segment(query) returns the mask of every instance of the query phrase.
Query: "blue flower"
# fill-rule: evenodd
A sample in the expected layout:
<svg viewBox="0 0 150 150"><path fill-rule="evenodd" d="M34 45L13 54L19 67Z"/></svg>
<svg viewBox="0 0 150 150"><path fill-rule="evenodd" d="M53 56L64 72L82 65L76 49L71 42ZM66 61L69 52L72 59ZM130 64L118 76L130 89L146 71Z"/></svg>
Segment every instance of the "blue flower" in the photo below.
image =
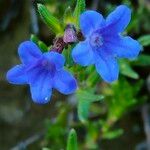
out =
<svg viewBox="0 0 150 150"><path fill-rule="evenodd" d="M84 37L85 37L85 41L80 42L73 50L72 52L72 56L75 62L83 66L95 65L97 71L106 82L112 82L118 79L119 69L118 63L117 62L117 58L127 58L132 59L137 57L141 49L141 45L135 40L128 36L125 37L120 34L125 30L125 29L129 23L131 18L131 10L126 6L122 5L118 7L117 7L105 20L102 15L95 11L87 11L80 15L80 25L81 31Z"/></svg>
<svg viewBox="0 0 150 150"><path fill-rule="evenodd" d="M64 94L70 94L74 92L76 90L77 86L76 80L74 78L71 74L63 69L64 64L65 60L63 56L60 54L56 52L50 52L42 53L38 47L34 43L30 41L27 41L22 43L19 47L19 48L18 52L21 59L22 64L16 66L7 72L7 79L10 83L15 84L29 84L32 97L33 101L40 104L44 104L48 102L49 101L52 94L52 88L56 89L60 92Z"/></svg>

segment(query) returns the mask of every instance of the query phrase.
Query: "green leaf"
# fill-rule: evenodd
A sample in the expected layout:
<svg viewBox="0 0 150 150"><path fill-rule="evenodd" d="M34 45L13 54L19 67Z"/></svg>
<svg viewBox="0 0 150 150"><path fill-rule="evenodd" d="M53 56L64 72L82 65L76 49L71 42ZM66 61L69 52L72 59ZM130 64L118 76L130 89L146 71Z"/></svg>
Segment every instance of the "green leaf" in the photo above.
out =
<svg viewBox="0 0 150 150"><path fill-rule="evenodd" d="M131 67L126 61L121 60L120 63L120 70L121 74L125 75L126 76L134 79L138 79L139 77L139 76Z"/></svg>
<svg viewBox="0 0 150 150"><path fill-rule="evenodd" d="M94 94L92 89L88 90L80 90L77 92L77 96L79 99L83 99L90 102L94 102L99 101L104 99L104 97L105 96L101 95Z"/></svg>
<svg viewBox="0 0 150 150"><path fill-rule="evenodd" d="M65 65L67 68L71 68L69 67L73 66L74 63L72 58L71 55L71 51L73 48L72 44L71 46L70 44L68 47L64 49L63 54L65 56L66 60L65 63L66 61Z"/></svg>
<svg viewBox="0 0 150 150"><path fill-rule="evenodd" d="M90 123L86 124L86 129L87 131L85 139L87 139L85 141L86 143L85 144L87 149L90 150L98 150L98 146L99 147L97 142L97 138L98 140L100 133L99 135L100 125L99 121L94 121L92 122L88 122Z"/></svg>
<svg viewBox="0 0 150 150"><path fill-rule="evenodd" d="M51 150L48 148L42 148L42 150Z"/></svg>
<svg viewBox="0 0 150 150"><path fill-rule="evenodd" d="M139 66L150 66L150 56L149 55L145 55L143 54L142 56L141 54L135 62L133 62L134 65Z"/></svg>
<svg viewBox="0 0 150 150"><path fill-rule="evenodd" d="M87 81L86 81L89 86L93 86L97 84L100 79L99 74L95 71L94 71L90 73L87 79Z"/></svg>
<svg viewBox="0 0 150 150"><path fill-rule="evenodd" d="M44 5L40 4L38 4L38 10L39 12L41 17L48 27L56 34L62 33L62 30L59 20L52 15Z"/></svg>
<svg viewBox="0 0 150 150"><path fill-rule="evenodd" d="M47 46L44 42L40 41L39 40L38 44L40 48L42 51L43 52L47 52L48 51L48 47Z"/></svg>
<svg viewBox="0 0 150 150"><path fill-rule="evenodd" d="M111 131L107 131L104 133L103 134L103 138L105 139L109 139L110 140L118 137L122 135L124 131L121 129L116 129L118 130Z"/></svg>
<svg viewBox="0 0 150 150"><path fill-rule="evenodd" d="M146 35L145 35L139 38L138 41L144 46L149 46L150 44L150 34Z"/></svg>
<svg viewBox="0 0 150 150"><path fill-rule="evenodd" d="M100 100L104 99L104 96L95 94L94 95L93 91L89 90L91 91L86 91L80 90L77 92L78 106L78 115L81 122L85 123L87 121L89 113L89 109L92 102L100 101Z"/></svg>
<svg viewBox="0 0 150 150"><path fill-rule="evenodd" d="M37 36L32 34L30 38L30 40L36 44L40 49L42 52L47 52L49 48L47 46L44 42L40 41L38 37Z"/></svg>
<svg viewBox="0 0 150 150"><path fill-rule="evenodd" d="M80 99L78 103L78 112L79 120L84 123L86 122L89 114L89 110L91 102L89 102L84 99Z"/></svg>
<svg viewBox="0 0 150 150"><path fill-rule="evenodd" d="M38 45L38 41L39 41L38 37L36 35L32 34L30 38L31 41Z"/></svg>
<svg viewBox="0 0 150 150"><path fill-rule="evenodd" d="M74 15L73 15L75 18L75 22L77 27L79 27L79 24L80 14L84 12L86 7L85 0L77 0L76 6L74 11Z"/></svg>
<svg viewBox="0 0 150 150"><path fill-rule="evenodd" d="M75 130L73 129L71 129L71 130L68 137L67 144L67 150L78 150L77 141L77 135Z"/></svg>

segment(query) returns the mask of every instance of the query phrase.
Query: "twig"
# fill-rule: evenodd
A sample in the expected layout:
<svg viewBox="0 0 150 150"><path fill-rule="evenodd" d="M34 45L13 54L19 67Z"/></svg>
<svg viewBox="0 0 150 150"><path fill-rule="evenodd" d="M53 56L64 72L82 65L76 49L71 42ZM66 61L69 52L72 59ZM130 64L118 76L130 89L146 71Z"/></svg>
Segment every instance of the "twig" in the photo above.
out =
<svg viewBox="0 0 150 150"><path fill-rule="evenodd" d="M32 32L37 35L39 32L38 20L37 15L35 8L35 5L34 7L32 0L30 3L30 12L31 20L31 24Z"/></svg>
<svg viewBox="0 0 150 150"><path fill-rule="evenodd" d="M42 131L41 133L34 135L30 137L24 141L21 142L14 147L10 149L12 150L26 150L28 146L32 144L40 139L44 136L44 134Z"/></svg>

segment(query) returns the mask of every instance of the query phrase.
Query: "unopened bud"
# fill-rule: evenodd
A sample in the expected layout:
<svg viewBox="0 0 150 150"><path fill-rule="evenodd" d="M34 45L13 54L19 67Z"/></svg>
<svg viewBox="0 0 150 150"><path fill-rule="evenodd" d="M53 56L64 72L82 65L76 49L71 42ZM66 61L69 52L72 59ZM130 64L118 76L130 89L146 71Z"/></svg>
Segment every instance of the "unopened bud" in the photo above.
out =
<svg viewBox="0 0 150 150"><path fill-rule="evenodd" d="M66 25L68 26L66 27L63 39L65 43L72 43L77 42L77 39L76 30L74 26L69 24L70 25Z"/></svg>

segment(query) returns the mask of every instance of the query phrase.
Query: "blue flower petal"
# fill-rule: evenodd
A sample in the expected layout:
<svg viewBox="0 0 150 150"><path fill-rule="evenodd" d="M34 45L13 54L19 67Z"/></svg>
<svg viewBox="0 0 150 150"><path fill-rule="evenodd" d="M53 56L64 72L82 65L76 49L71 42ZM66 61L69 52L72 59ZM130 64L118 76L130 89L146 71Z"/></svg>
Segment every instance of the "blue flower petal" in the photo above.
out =
<svg viewBox="0 0 150 150"><path fill-rule="evenodd" d="M25 68L24 65L18 65L14 67L7 72L7 76L6 77L9 82L13 84L26 84L27 82L27 77L25 72Z"/></svg>
<svg viewBox="0 0 150 150"><path fill-rule="evenodd" d="M33 81L30 85L30 89L33 101L36 103L41 104L45 104L49 102L51 97L52 91L52 86L51 79L48 72L40 72L42 73L38 75L34 83Z"/></svg>
<svg viewBox="0 0 150 150"><path fill-rule="evenodd" d="M64 70L61 70L57 72L55 76L55 80L54 87L56 89L63 94L72 94L77 89L77 85L76 81L72 75L68 72Z"/></svg>
<svg viewBox="0 0 150 150"><path fill-rule="evenodd" d="M90 33L98 28L100 28L104 26L105 25L105 21L102 15L95 11L88 11L84 12L82 15L81 13L80 20L80 27L82 32L85 37L87 37Z"/></svg>
<svg viewBox="0 0 150 150"><path fill-rule="evenodd" d="M78 44L76 46L73 50L72 52L72 56L74 61L75 62L83 66L87 66L93 64L94 62L93 51L88 42L84 41L85 42L81 42Z"/></svg>
<svg viewBox="0 0 150 150"><path fill-rule="evenodd" d="M46 52L48 53L44 53L44 55L48 60L54 64L55 64L57 70L58 70L62 68L63 68L65 61L65 60L64 56L56 52Z"/></svg>
<svg viewBox="0 0 150 150"><path fill-rule="evenodd" d="M95 64L97 72L98 72L105 81L110 83L118 79L119 71L119 67L116 59L113 57L107 54L104 55L104 54L100 56L98 54L96 57L96 62Z"/></svg>
<svg viewBox="0 0 150 150"><path fill-rule="evenodd" d="M28 83L31 84L35 84L37 81L38 77L42 75L42 74L45 70L39 66L38 68L36 65L30 69L28 69L26 70L28 79Z"/></svg>
<svg viewBox="0 0 150 150"><path fill-rule="evenodd" d="M106 23L108 27L106 31L109 33L111 32L115 32L120 33L118 32L123 32L125 28L126 28L129 23L131 19L131 11L128 7L124 5L121 5L118 7L107 17L106 22Z"/></svg>
<svg viewBox="0 0 150 150"><path fill-rule="evenodd" d="M108 39L104 39L107 41L105 41L105 45L108 49L112 50L113 54L117 57L122 58L127 58L131 59L136 58L139 54L139 53L142 48L142 47L139 43L139 42L135 40L130 37L123 37L119 36L115 36L113 37L108 37Z"/></svg>
<svg viewBox="0 0 150 150"><path fill-rule="evenodd" d="M42 52L40 50L37 45L30 41L26 41L21 44L20 45L18 51L20 58L22 62L22 63L27 64L31 63L36 60L42 56Z"/></svg>

